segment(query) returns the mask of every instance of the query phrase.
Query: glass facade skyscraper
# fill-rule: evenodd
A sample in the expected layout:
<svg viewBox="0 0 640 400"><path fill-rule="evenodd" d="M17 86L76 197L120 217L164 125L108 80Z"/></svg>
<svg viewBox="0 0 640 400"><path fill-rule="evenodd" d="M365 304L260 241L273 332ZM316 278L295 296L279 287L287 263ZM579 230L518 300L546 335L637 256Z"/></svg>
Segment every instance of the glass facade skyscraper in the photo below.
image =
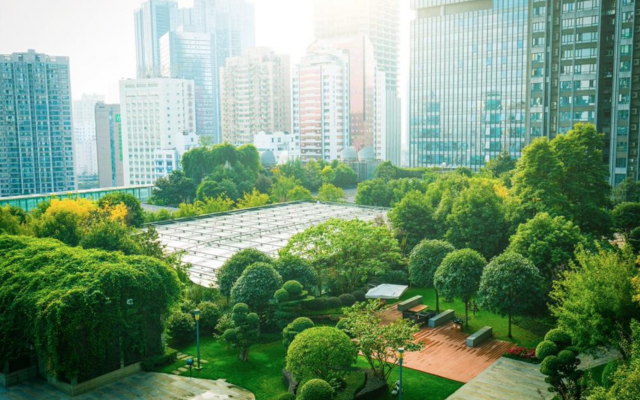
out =
<svg viewBox="0 0 640 400"><path fill-rule="evenodd" d="M95 119L97 150L97 159L99 183L99 187L103 188L124 186L124 179L122 137L121 117L119 104L106 104L103 102L98 102L95 106Z"/></svg>
<svg viewBox="0 0 640 400"><path fill-rule="evenodd" d="M484 0L470 1L440 0L414 0L412 5L418 14L411 27L411 45L409 146L410 166L468 166L476 168L505 150L518 157L526 141L526 116L529 0Z"/></svg>
<svg viewBox="0 0 640 400"><path fill-rule="evenodd" d="M160 52L160 38L171 29L171 25L172 13L178 10L178 4L172 0L146 0L134 14L135 25L136 45L137 77L140 78L151 77L151 78L160 76L161 71Z"/></svg>
<svg viewBox="0 0 640 400"><path fill-rule="evenodd" d="M0 137L0 197L76 190L76 181L74 167L74 158L69 61L68 57L53 57L30 50L25 53L14 53L10 55L0 55Z"/></svg>

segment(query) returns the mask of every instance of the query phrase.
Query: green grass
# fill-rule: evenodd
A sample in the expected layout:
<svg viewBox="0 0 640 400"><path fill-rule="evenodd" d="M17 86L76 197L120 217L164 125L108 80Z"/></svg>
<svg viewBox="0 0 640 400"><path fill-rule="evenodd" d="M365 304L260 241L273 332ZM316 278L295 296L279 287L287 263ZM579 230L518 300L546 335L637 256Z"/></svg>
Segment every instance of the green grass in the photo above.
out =
<svg viewBox="0 0 640 400"><path fill-rule="evenodd" d="M472 333L480 329L485 326L491 326L493 329L494 337L501 340L510 341L525 347L535 347L544 338L534 333L512 323L512 333L513 339L508 339L508 319L486 311L477 311L474 316L470 309L469 314L469 325L465 327L465 332ZM429 305L429 310L435 310L435 292L434 288L409 288L402 296L399 301L405 300L420 294L423 298L423 304ZM440 310L453 309L458 317L464 319L465 311L465 306L463 302L457 299L451 302L445 302L440 297Z"/></svg>
<svg viewBox="0 0 640 400"><path fill-rule="evenodd" d="M193 377L216 380L223 378L228 382L247 389L255 394L257 400L273 400L286 391L282 381L282 372L286 352L280 341L253 345L249 354L249 361L243 362L238 359L236 350L228 350L225 343L221 340L210 338L201 338L201 358L208 361L201 371L193 371ZM403 373L404 391L406 399L422 399L427 392L431 400L445 399L459 388L463 384L453 381L404 368ZM354 391L361 385L362 381L361 375L354 373L348 375L346 379L349 384L347 389L334 400L350 400ZM196 355L196 343L183 346L173 346L179 351L192 356ZM177 362L160 370L160 372L168 373L186 365L184 360L178 360ZM398 369L396 368L389 379L389 383L393 384L398 378ZM396 399L389 392L375 400L387 400ZM366 361L360 356L357 366L363 368L368 368ZM189 372L184 372L182 376L188 376Z"/></svg>
<svg viewBox="0 0 640 400"><path fill-rule="evenodd" d="M598 385L602 385L602 374L607 364L606 363L599 366L589 369L585 371L585 376L587 380L592 381L598 384Z"/></svg>

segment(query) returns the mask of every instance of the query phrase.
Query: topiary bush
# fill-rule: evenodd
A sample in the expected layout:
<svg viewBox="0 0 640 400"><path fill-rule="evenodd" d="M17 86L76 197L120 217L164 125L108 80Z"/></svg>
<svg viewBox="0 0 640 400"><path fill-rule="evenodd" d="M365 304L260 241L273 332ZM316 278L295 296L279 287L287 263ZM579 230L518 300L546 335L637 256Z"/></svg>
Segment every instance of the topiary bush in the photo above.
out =
<svg viewBox="0 0 640 400"><path fill-rule="evenodd" d="M345 318L340 318L336 325L336 328L342 330L343 332L346 326L347 320L346 318Z"/></svg>
<svg viewBox="0 0 640 400"><path fill-rule="evenodd" d="M357 290L352 293L356 300L357 301L359 302L366 301L366 296L364 292L359 290Z"/></svg>
<svg viewBox="0 0 640 400"><path fill-rule="evenodd" d="M303 303L304 308L305 308L312 311L322 311L326 309L327 307L325 299L321 298L314 298L308 300L304 302Z"/></svg>
<svg viewBox="0 0 640 400"><path fill-rule="evenodd" d="M219 306L212 302L207 301L199 303L197 307L200 312L200 319L199 321L201 332L208 335L213 334L220 318L222 315L222 311Z"/></svg>
<svg viewBox="0 0 640 400"><path fill-rule="evenodd" d="M333 309L342 307L342 303L340 299L337 297L330 297L326 299L326 307L329 309Z"/></svg>
<svg viewBox="0 0 640 400"><path fill-rule="evenodd" d="M167 320L167 329L170 336L175 343L184 343L194 339L195 337L195 319L191 314L178 311L171 314Z"/></svg>
<svg viewBox="0 0 640 400"><path fill-rule="evenodd" d="M314 327L314 323L311 319L304 317L299 317L289 324L284 328L282 333L283 337L283 344L287 349L291 343L297 335L307 329Z"/></svg>
<svg viewBox="0 0 640 400"><path fill-rule="evenodd" d="M356 300L355 296L351 294L346 293L339 296L338 295L339 301L340 299L342 305L346 307L349 307L355 304Z"/></svg>
<svg viewBox="0 0 640 400"><path fill-rule="evenodd" d="M327 400L332 398L335 392L328 382L321 379L311 379L302 386L298 393L297 400Z"/></svg>
<svg viewBox="0 0 640 400"><path fill-rule="evenodd" d="M296 396L294 394L290 393L284 393L279 396L278 396L277 400L296 400Z"/></svg>
<svg viewBox="0 0 640 400"><path fill-rule="evenodd" d="M584 372L577 369L580 362L578 357L579 353L578 349L572 346L572 341L570 336L560 329L552 329L545 336L545 340L539 344L536 350L536 357L542 360L540 371L545 376L545 382L550 385L548 390L557 394L556 398L581 398L585 389L585 383L583 379Z"/></svg>
<svg viewBox="0 0 640 400"><path fill-rule="evenodd" d="M548 331L545 337L545 341L550 341L555 343L559 346L567 346L571 345L571 337L567 333L560 329L553 329Z"/></svg>
<svg viewBox="0 0 640 400"><path fill-rule="evenodd" d="M298 281L292 280L288 280L290 281L285 282L283 286L283 289L287 291L291 296L292 297L297 297L301 295L303 291L303 287Z"/></svg>
<svg viewBox="0 0 640 400"><path fill-rule="evenodd" d="M538 344L535 354L537 359L543 360L549 356L556 355L559 351L558 347L553 341L545 340Z"/></svg>
<svg viewBox="0 0 640 400"><path fill-rule="evenodd" d="M290 299L290 295L288 291L282 288L276 291L274 295L274 298L280 303L288 301Z"/></svg>

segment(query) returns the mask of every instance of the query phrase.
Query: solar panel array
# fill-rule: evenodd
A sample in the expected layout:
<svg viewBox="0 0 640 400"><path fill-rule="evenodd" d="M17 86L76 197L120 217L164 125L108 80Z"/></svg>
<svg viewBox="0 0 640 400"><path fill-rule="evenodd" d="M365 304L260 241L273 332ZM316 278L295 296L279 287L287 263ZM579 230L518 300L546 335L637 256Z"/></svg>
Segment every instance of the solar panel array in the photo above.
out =
<svg viewBox="0 0 640 400"><path fill-rule="evenodd" d="M215 270L221 267L227 259L242 249L253 248L276 257L278 250L284 247L292 236L308 228L334 218L346 220L356 219L370 221L386 214L387 208L365 207L347 204L339 204L300 202L282 204L215 214L173 221L168 221L154 224L158 232L161 242L169 252L184 251L183 261L192 265L189 273L192 281L203 286L215 285Z"/></svg>

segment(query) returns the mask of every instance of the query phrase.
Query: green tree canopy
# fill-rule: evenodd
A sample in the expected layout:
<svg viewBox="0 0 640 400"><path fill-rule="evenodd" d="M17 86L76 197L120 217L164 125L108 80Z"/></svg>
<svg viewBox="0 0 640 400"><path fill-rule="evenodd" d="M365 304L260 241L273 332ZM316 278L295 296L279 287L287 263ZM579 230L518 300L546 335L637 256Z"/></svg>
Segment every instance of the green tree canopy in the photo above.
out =
<svg viewBox="0 0 640 400"><path fill-rule="evenodd" d="M460 298L465 304L465 320L468 325L468 306L471 299L478 291L483 271L487 263L483 256L475 250L469 249L461 249L449 253L444 259L436 271L434 279L434 283L436 288L440 294L448 298Z"/></svg>
<svg viewBox="0 0 640 400"><path fill-rule="evenodd" d="M491 172L493 176L497 178L506 173L516 168L516 162L510 155L508 151L505 150L496 157L492 159L487 163L485 167Z"/></svg>
<svg viewBox="0 0 640 400"><path fill-rule="evenodd" d="M254 263L245 269L233 286L231 292L231 299L232 303L245 303L258 314L262 321L270 304L270 301L273 297L274 292L280 288L283 283L281 277L270 263Z"/></svg>
<svg viewBox="0 0 640 400"><path fill-rule="evenodd" d="M240 361L248 361L250 347L257 342L259 335L259 319L258 315L250 310L247 304L243 303L238 303L233 306L231 317L233 322L233 327L225 330L223 337L226 342L233 345L240 350L239 357Z"/></svg>
<svg viewBox="0 0 640 400"><path fill-rule="evenodd" d="M640 202L640 182L638 182L632 177L627 177L623 182L616 186L612 193L612 200L615 205L626 202Z"/></svg>
<svg viewBox="0 0 640 400"><path fill-rule="evenodd" d="M423 193L416 191L412 191L405 196L400 203L396 204L389 214L389 218L394 228L400 237L405 237L408 249L411 249L424 239L435 239L438 235L438 229L433 218L433 210L431 205Z"/></svg>
<svg viewBox="0 0 640 400"><path fill-rule="evenodd" d="M296 186L287 193L287 201L310 201L314 199L309 190L301 186Z"/></svg>
<svg viewBox="0 0 640 400"><path fill-rule="evenodd" d="M356 186L357 180L357 174L352 168L345 164L340 163L337 167L333 169L333 180L324 183L330 183L337 187L343 188Z"/></svg>
<svg viewBox="0 0 640 400"><path fill-rule="evenodd" d="M508 336L512 338L511 327L512 315L525 315L533 312L535 308L544 304L544 299L542 293L543 280L538 270L533 263L521 255L513 252L506 252L494 258L485 268L483 272L478 293L479 304L481 308L498 314L502 316L508 316Z"/></svg>
<svg viewBox="0 0 640 400"><path fill-rule="evenodd" d="M387 182L381 179L374 179L358 183L358 186L356 196L356 204L361 205L366 205L382 207L389 207L393 198L393 192L391 187L387 183Z"/></svg>
<svg viewBox="0 0 640 400"><path fill-rule="evenodd" d="M292 280L298 281L306 290L316 290L318 283L318 277L317 273L310 262L300 257L284 254L279 257L275 262L276 271L280 274L284 282Z"/></svg>
<svg viewBox="0 0 640 400"><path fill-rule="evenodd" d="M209 198L217 198L223 196L225 196L234 201L236 201L239 197L238 189L235 183L231 180L226 178L219 182L211 180L205 180L197 187L196 196L197 200L203 201Z"/></svg>
<svg viewBox="0 0 640 400"><path fill-rule="evenodd" d="M456 249L448 242L440 240L422 240L411 252L409 262L409 273L411 284L421 287L429 287L433 286L434 274L446 256Z"/></svg>
<svg viewBox="0 0 640 400"><path fill-rule="evenodd" d="M636 228L640 226L640 203L620 203L612 210L611 215L615 228L625 236L627 239L635 227Z"/></svg>
<svg viewBox="0 0 640 400"><path fill-rule="evenodd" d="M335 186L331 184L325 183L320 187L318 195L318 200L325 202L343 202L346 197L343 189Z"/></svg>
<svg viewBox="0 0 640 400"><path fill-rule="evenodd" d="M264 263L273 264L273 259L266 254L255 249L249 248L240 251L236 253L225 262L221 268L216 271L216 275L218 287L222 295L229 297L233 286L246 268L255 263Z"/></svg>
<svg viewBox="0 0 640 400"><path fill-rule="evenodd" d="M127 208L127 215L125 221L129 226L137 227L141 227L144 222L144 212L141 206L140 200L133 195L128 193L117 192L113 193L110 193L102 197L98 202L98 206L101 208L106 208L118 205L119 204L124 204Z"/></svg>
<svg viewBox="0 0 640 400"><path fill-rule="evenodd" d="M152 194L152 198L155 204L170 206L176 206L180 204L189 202L195 197L196 185L193 180L187 177L184 172L175 169L169 176L159 178L155 183Z"/></svg>

